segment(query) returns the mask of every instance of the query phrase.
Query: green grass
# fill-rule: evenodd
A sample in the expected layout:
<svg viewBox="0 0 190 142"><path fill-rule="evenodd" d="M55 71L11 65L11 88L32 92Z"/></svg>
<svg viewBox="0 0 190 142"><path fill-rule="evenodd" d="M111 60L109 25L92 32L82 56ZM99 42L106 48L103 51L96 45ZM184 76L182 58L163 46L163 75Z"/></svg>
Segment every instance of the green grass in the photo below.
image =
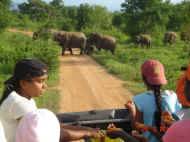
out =
<svg viewBox="0 0 190 142"><path fill-rule="evenodd" d="M125 85L131 92L135 94L143 91L145 88L141 79L140 68L141 65L145 60L150 59L156 59L163 63L165 67L166 75L166 76L168 80L168 85L164 86L164 88L169 89L175 90L176 82L181 72L180 67L189 63L190 51L190 46L182 42L179 42L171 46L166 46L162 45L158 46L154 46L150 48L144 48L135 46L137 45L129 44L118 44L117 47L115 55L112 55L111 53L104 51L98 52L97 50L94 55L93 53L93 58L98 62L104 66L108 71L108 72L112 73L116 75L121 79L126 81Z"/></svg>
<svg viewBox="0 0 190 142"><path fill-rule="evenodd" d="M1 96L3 89L3 82L10 77L13 71L14 66L17 61L23 58L36 58L41 60L47 64L49 68L49 77L48 82L47 82L49 87L42 97L36 98L36 100L38 107L40 107L47 108L55 112L58 110L59 95L58 89L56 89L56 87L58 83L58 68L59 64L58 57L60 53L60 49L57 45L56 43L51 40L32 40L32 38L18 33L12 33L4 32L6 33L1 33L0 44L0 52L1 50L0 59L0 96Z"/></svg>

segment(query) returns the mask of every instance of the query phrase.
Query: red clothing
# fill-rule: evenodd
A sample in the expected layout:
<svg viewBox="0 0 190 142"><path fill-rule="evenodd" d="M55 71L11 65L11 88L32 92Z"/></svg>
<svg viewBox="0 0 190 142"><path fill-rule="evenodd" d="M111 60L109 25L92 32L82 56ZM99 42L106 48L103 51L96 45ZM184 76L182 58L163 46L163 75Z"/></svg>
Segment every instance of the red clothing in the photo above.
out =
<svg viewBox="0 0 190 142"><path fill-rule="evenodd" d="M190 80L190 65L189 65L186 71L182 74L177 82L176 88L176 92L178 97L179 102L183 105L181 106L190 107L190 101L188 101L184 93L185 83L186 80Z"/></svg>

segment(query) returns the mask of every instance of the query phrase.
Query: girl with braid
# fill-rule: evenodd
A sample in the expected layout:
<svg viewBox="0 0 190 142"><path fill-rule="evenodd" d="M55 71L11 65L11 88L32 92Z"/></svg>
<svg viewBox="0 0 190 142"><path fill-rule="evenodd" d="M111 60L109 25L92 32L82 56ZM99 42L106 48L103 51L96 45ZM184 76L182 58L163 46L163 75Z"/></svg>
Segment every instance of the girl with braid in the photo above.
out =
<svg viewBox="0 0 190 142"><path fill-rule="evenodd" d="M157 142L161 141L161 138L164 127L163 128L163 123L168 125L172 125L166 123L170 123L174 120L173 117L169 113L174 114L179 110L181 109L181 105L178 101L176 94L172 91L166 90L161 90L162 85L168 84L167 83L167 82L164 71L164 67L160 62L156 60L151 59L144 62L141 67L141 73L143 81L147 88L147 91L139 94L134 97L132 101L128 102L125 106L131 111L134 126L137 130L141 129L142 130L143 128L143 135L147 138L149 142ZM166 121L164 115L166 115Z"/></svg>

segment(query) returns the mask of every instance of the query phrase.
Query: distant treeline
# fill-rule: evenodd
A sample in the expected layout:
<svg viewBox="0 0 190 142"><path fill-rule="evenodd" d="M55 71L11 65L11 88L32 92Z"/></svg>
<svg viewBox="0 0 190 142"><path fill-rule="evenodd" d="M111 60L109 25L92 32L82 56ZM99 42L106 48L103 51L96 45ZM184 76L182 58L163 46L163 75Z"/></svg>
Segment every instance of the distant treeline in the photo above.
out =
<svg viewBox="0 0 190 142"><path fill-rule="evenodd" d="M82 4L78 7L74 6L65 6L63 0L54 0L49 3L44 2L41 0L29 0L19 5L17 10L10 10L11 0L1 0L0 5L0 26L1 30L8 26L26 28L30 28L37 29L43 26L50 28L54 28L62 30L73 31L83 31L87 32L96 31L110 31L116 29L131 36L134 36L143 33L154 35L157 35L166 31L174 31L176 32L189 30L190 26L190 1L184 1L180 3L176 4L171 3L170 0L148 0L125 0L121 5L121 11L113 12L108 11L105 7L99 6L97 5L91 6L87 4Z"/></svg>

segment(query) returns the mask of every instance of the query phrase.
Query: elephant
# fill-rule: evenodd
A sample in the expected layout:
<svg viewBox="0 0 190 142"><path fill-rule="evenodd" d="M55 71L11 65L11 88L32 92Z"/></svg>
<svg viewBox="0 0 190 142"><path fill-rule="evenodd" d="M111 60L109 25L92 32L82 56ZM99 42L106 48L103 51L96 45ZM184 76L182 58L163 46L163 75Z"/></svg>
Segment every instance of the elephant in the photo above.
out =
<svg viewBox="0 0 190 142"><path fill-rule="evenodd" d="M182 31L180 35L181 40L187 42L189 42L190 40L190 31Z"/></svg>
<svg viewBox="0 0 190 142"><path fill-rule="evenodd" d="M151 45L151 36L147 34L140 34L135 37L135 42L137 45L141 45L143 48L143 46L150 47Z"/></svg>
<svg viewBox="0 0 190 142"><path fill-rule="evenodd" d="M60 31L54 34L54 40L58 42L61 47L62 45L62 55L64 55L65 50L69 49L67 50L69 50L71 54L73 54L72 49L73 48L80 48L80 54L83 54L84 50L86 46L86 37L84 33L80 32L72 32Z"/></svg>
<svg viewBox="0 0 190 142"><path fill-rule="evenodd" d="M106 35L102 35L97 33L91 33L88 38L87 41L87 45L85 50L88 51L93 51L93 46L94 46L100 51L101 49L108 50L109 50L113 55L116 47L116 39L114 37Z"/></svg>
<svg viewBox="0 0 190 142"><path fill-rule="evenodd" d="M169 31L171 32L167 32L164 34L164 38L163 41L165 44L170 43L168 44L172 44L176 42L177 34L174 32Z"/></svg>

